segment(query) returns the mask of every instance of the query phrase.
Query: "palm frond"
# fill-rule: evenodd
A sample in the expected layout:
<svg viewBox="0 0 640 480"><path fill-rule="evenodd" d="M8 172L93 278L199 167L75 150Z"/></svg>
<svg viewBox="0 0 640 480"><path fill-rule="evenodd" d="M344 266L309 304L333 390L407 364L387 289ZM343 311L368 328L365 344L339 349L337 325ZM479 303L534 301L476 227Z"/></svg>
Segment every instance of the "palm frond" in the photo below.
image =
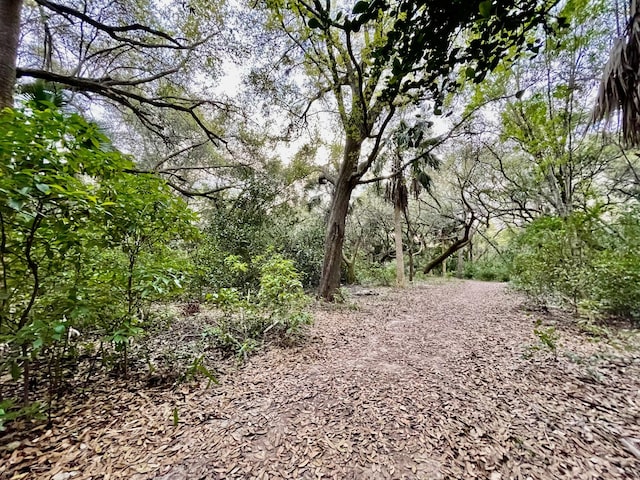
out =
<svg viewBox="0 0 640 480"><path fill-rule="evenodd" d="M65 103L62 90L55 84L38 79L33 82L24 84L20 86L20 93L26 100L43 109L48 108L52 105L58 108L62 107Z"/></svg>
<svg viewBox="0 0 640 480"><path fill-rule="evenodd" d="M640 146L640 4L635 0L631 0L631 16L627 25L626 36L617 39L611 51L609 60L605 66L595 106L592 113L592 122L606 121L607 125L616 114L622 127L623 141L629 146Z"/></svg>

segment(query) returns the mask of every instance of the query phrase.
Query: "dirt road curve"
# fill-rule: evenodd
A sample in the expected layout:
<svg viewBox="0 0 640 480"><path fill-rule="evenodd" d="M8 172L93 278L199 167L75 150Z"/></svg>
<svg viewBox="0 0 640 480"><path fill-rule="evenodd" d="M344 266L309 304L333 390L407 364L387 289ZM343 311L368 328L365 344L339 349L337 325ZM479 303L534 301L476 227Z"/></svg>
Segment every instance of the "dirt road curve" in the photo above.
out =
<svg viewBox="0 0 640 480"><path fill-rule="evenodd" d="M80 417L40 436L12 453L14 463L34 455L30 478L77 479L119 478L168 480L242 478L429 479L579 479L640 478L640 460L633 454L635 439L640 439L640 357L635 353L592 342L569 326L559 326L558 360L547 349L532 353L526 348L536 342L534 323L542 314L524 312L518 298L506 292L501 284L453 281L437 285L422 285L402 291L383 289L352 297L354 308L320 310L309 341L300 347L273 351L253 357L237 374L224 377L221 386L206 390L182 386L178 392L128 392L94 401ZM171 415L175 406L180 423L174 428Z"/></svg>

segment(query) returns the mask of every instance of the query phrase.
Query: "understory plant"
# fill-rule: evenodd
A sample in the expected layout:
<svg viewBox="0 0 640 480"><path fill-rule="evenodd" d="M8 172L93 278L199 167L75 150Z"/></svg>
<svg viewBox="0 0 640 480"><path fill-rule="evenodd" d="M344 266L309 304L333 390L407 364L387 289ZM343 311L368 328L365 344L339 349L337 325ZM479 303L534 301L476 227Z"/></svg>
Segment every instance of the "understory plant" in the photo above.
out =
<svg viewBox="0 0 640 480"><path fill-rule="evenodd" d="M259 267L259 286L257 291L240 292L237 288L223 288L208 297L209 301L217 307L221 314L215 326L207 328L204 333L205 338L213 340L217 346L244 359L265 341L286 342L295 339L303 326L311 323L311 316L305 309L308 303L308 299L304 292L300 273L295 269L293 261L269 252L267 254L253 258L251 262ZM239 261L237 257L229 257L226 262L230 269L241 271L250 268L246 263Z"/></svg>
<svg viewBox="0 0 640 480"><path fill-rule="evenodd" d="M567 217L543 217L530 224L512 245L513 251L512 279L515 285L531 296L540 300L568 306L576 313L595 313L605 316L611 315L638 321L640 317L640 251L637 246L640 241L640 208L633 205L617 210L594 207L585 212L576 212Z"/></svg>
<svg viewBox="0 0 640 480"><path fill-rule="evenodd" d="M30 404L49 404L63 394L65 385L73 380L87 345L99 343L103 347L89 354L95 359L99 356L103 365L126 373L128 348L132 340L144 331L150 304L161 297L165 299L179 291L189 267L180 254L181 244L193 238L195 216L183 201L172 194L165 182L152 175L133 175L133 161L116 150L96 125L75 114L64 113L52 105L29 105L0 112L0 346L2 350L0 360L0 402L3 419L13 418L20 411L26 412Z"/></svg>

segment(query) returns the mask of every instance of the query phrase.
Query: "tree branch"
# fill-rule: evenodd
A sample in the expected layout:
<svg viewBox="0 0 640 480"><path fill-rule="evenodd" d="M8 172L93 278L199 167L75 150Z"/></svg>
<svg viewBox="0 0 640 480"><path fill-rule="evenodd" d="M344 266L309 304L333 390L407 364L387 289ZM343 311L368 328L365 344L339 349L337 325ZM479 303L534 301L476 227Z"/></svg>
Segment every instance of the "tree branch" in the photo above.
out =
<svg viewBox="0 0 640 480"><path fill-rule="evenodd" d="M204 191L191 190L180 186L172 182L167 181L167 185L168 185L175 190L181 194L189 198L200 197L209 198L213 198L214 195L223 191L234 188L239 187L239 185L227 185Z"/></svg>
<svg viewBox="0 0 640 480"><path fill-rule="evenodd" d="M423 272L426 274L441 264L454 253L469 244L470 240L470 236L471 230L476 219L474 214L472 212L469 222L465 226L464 234L462 238L457 240L444 252L435 259L433 260L425 267Z"/></svg>
<svg viewBox="0 0 640 480"><path fill-rule="evenodd" d="M194 45L184 45L174 38L165 32L158 30L139 24L134 24L119 26L113 26L107 25L92 18L86 14L70 7L45 0L34 0L41 6L64 16L72 16L90 25L99 30L104 32L112 38L118 41L146 48L191 49ZM118 33L128 33L130 32L142 32L163 39L170 43L147 43L120 35Z"/></svg>
<svg viewBox="0 0 640 480"><path fill-rule="evenodd" d="M376 159L380 150L383 135L390 121L393 117L395 113L395 107L391 106L375 138L375 142L371 152L370 152L366 161L359 165L357 171L353 174L353 178L357 180L356 184L361 184L360 179L371 167Z"/></svg>
<svg viewBox="0 0 640 480"><path fill-rule="evenodd" d="M37 78L51 82L62 84L82 92L91 92L105 97L129 109L147 125L152 124L148 118L148 114L139 107L145 105L187 113L214 144L218 145L218 142L227 143L221 137L209 129L198 115L195 109L206 104L219 106L215 103L217 102L176 98L175 99L189 104L172 103L162 98L152 98L104 83L101 79L96 79L63 75L43 70L18 68L17 73L17 78L27 77ZM160 131L154 130L157 134L162 135ZM137 107L132 101L138 103Z"/></svg>

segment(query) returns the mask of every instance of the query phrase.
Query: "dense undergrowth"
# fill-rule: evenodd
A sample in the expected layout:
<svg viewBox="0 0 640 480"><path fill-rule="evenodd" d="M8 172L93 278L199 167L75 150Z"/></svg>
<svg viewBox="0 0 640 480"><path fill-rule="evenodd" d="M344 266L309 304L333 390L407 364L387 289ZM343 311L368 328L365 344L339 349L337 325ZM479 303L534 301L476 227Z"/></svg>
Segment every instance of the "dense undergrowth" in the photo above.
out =
<svg viewBox="0 0 640 480"><path fill-rule="evenodd" d="M219 241L230 233L226 231L216 235L196 227L197 215L158 176L136 173L131 159L115 150L98 127L75 114L68 114L41 102L1 113L0 126L0 318L0 426L14 418L43 415L78 382L78 375L86 376L85 383L105 372L125 381L132 366L144 365L137 340L171 322L158 314L157 305L172 302L206 303L219 313L201 335L219 350L244 357L266 340L286 341L297 336L300 327L310 322L301 277L292 263L263 244L264 255L241 257L225 250ZM195 357L187 373L210 375L201 358ZM246 252L258 250L254 244Z"/></svg>
<svg viewBox="0 0 640 480"><path fill-rule="evenodd" d="M311 320L306 305L321 275L326 211L311 204L281 201L282 190L309 171L276 163L245 173L246 189L206 204L189 204L157 176L136 171L133 160L117 151L98 127L81 117L41 103L1 112L0 136L0 426L16 418L39 416L51 411L55 402L107 374L121 383L143 371L152 379L156 370L165 368L170 383L200 376L216 381L211 358L234 357L241 361L265 344L294 344ZM614 316L637 321L640 316L640 210L631 202L623 206L588 207L566 216L542 216L490 243L475 239L428 274L510 282L540 303L569 307L576 314L605 320ZM395 286L396 270L390 226L383 223L384 207L372 199L369 212L361 213L346 249L343 283ZM407 242L406 249L419 247L407 268L417 282L425 278L424 267L445 250L459 232L442 228L431 237L417 235ZM207 313L190 325L189 341L178 335L168 338L181 315L170 309L181 304L184 317L203 311ZM155 339L164 339L161 362L153 352ZM192 339L198 348L181 348Z"/></svg>
<svg viewBox="0 0 640 480"><path fill-rule="evenodd" d="M638 323L640 319L640 250L637 243L640 238L640 213L637 206L631 205L620 209L593 209L585 213L577 212L565 218L553 217L543 217L531 223L515 241L512 273L514 284L533 298L544 304L552 303L568 307L578 314L595 314L604 318L608 316L628 319Z"/></svg>

